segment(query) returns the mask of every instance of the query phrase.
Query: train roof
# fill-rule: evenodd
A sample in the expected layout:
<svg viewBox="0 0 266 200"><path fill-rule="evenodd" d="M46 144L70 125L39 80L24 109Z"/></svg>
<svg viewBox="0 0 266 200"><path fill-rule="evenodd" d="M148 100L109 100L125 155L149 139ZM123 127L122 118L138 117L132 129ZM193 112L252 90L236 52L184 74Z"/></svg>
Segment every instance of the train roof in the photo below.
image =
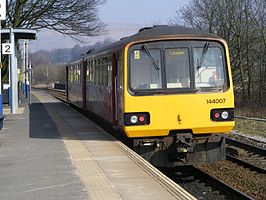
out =
<svg viewBox="0 0 266 200"><path fill-rule="evenodd" d="M180 37L189 36L197 38L217 38L215 39L221 38L216 35L196 29L179 26L175 26L159 25L160 26L146 27L145 27L139 30L139 32L135 34L128 37L123 38L118 41L104 47L97 49L92 49L88 51L87 56L93 55L96 54L103 52L110 51L121 48L127 44L131 42L142 40L146 40L160 38L173 38Z"/></svg>

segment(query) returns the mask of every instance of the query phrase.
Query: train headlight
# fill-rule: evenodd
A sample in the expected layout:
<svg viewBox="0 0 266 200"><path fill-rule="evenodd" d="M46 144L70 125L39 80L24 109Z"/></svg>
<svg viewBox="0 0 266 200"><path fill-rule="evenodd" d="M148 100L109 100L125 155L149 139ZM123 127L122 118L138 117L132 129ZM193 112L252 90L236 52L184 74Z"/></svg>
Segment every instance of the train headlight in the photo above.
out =
<svg viewBox="0 0 266 200"><path fill-rule="evenodd" d="M125 113L124 116L124 124L128 126L139 125L146 125L150 124L150 114L147 112L144 112L140 113Z"/></svg>
<svg viewBox="0 0 266 200"><path fill-rule="evenodd" d="M134 124L138 122L138 117L135 115L133 115L133 117L132 115L130 119L131 123L133 123Z"/></svg>
<svg viewBox="0 0 266 200"><path fill-rule="evenodd" d="M234 120L234 109L232 108L225 108L223 109L215 109L211 110L210 116L212 121L230 121Z"/></svg>
<svg viewBox="0 0 266 200"><path fill-rule="evenodd" d="M227 119L229 115L227 111L223 111L221 115L221 116L225 121Z"/></svg>

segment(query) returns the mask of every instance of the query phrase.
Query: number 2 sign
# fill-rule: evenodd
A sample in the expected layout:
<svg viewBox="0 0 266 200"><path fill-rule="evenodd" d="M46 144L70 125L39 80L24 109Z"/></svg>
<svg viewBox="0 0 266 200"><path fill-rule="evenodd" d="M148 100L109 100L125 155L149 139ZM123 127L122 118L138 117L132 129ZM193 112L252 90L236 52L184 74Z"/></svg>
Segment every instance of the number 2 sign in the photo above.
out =
<svg viewBox="0 0 266 200"><path fill-rule="evenodd" d="M2 54L13 54L14 53L14 49L12 43L3 43L2 46Z"/></svg>

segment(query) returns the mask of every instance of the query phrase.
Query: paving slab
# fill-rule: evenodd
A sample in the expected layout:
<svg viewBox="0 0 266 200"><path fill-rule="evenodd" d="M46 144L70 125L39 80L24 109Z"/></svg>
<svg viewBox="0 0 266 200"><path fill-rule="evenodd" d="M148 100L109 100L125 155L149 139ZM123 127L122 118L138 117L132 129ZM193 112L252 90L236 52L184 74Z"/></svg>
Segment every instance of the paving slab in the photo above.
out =
<svg viewBox="0 0 266 200"><path fill-rule="evenodd" d="M5 114L4 128L0 133L0 200L82 200L89 199L87 192L74 166L63 141L62 140L55 124L42 104L37 99L33 97L33 103L30 109L25 104L23 108L20 108L18 114L12 115L7 112Z"/></svg>

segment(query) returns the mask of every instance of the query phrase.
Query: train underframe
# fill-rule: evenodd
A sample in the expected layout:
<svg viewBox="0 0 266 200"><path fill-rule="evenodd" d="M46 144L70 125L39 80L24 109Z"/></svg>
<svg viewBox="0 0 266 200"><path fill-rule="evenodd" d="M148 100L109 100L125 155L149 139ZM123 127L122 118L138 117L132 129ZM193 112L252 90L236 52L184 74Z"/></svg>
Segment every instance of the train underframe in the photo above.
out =
<svg viewBox="0 0 266 200"><path fill-rule="evenodd" d="M181 165L192 165L200 163L213 162L225 159L226 155L225 148L225 140L223 135L203 134L181 133L173 131L167 137L147 138L143 139L139 138L137 139L133 139L133 149L148 161L155 166L160 167L169 167Z"/></svg>

